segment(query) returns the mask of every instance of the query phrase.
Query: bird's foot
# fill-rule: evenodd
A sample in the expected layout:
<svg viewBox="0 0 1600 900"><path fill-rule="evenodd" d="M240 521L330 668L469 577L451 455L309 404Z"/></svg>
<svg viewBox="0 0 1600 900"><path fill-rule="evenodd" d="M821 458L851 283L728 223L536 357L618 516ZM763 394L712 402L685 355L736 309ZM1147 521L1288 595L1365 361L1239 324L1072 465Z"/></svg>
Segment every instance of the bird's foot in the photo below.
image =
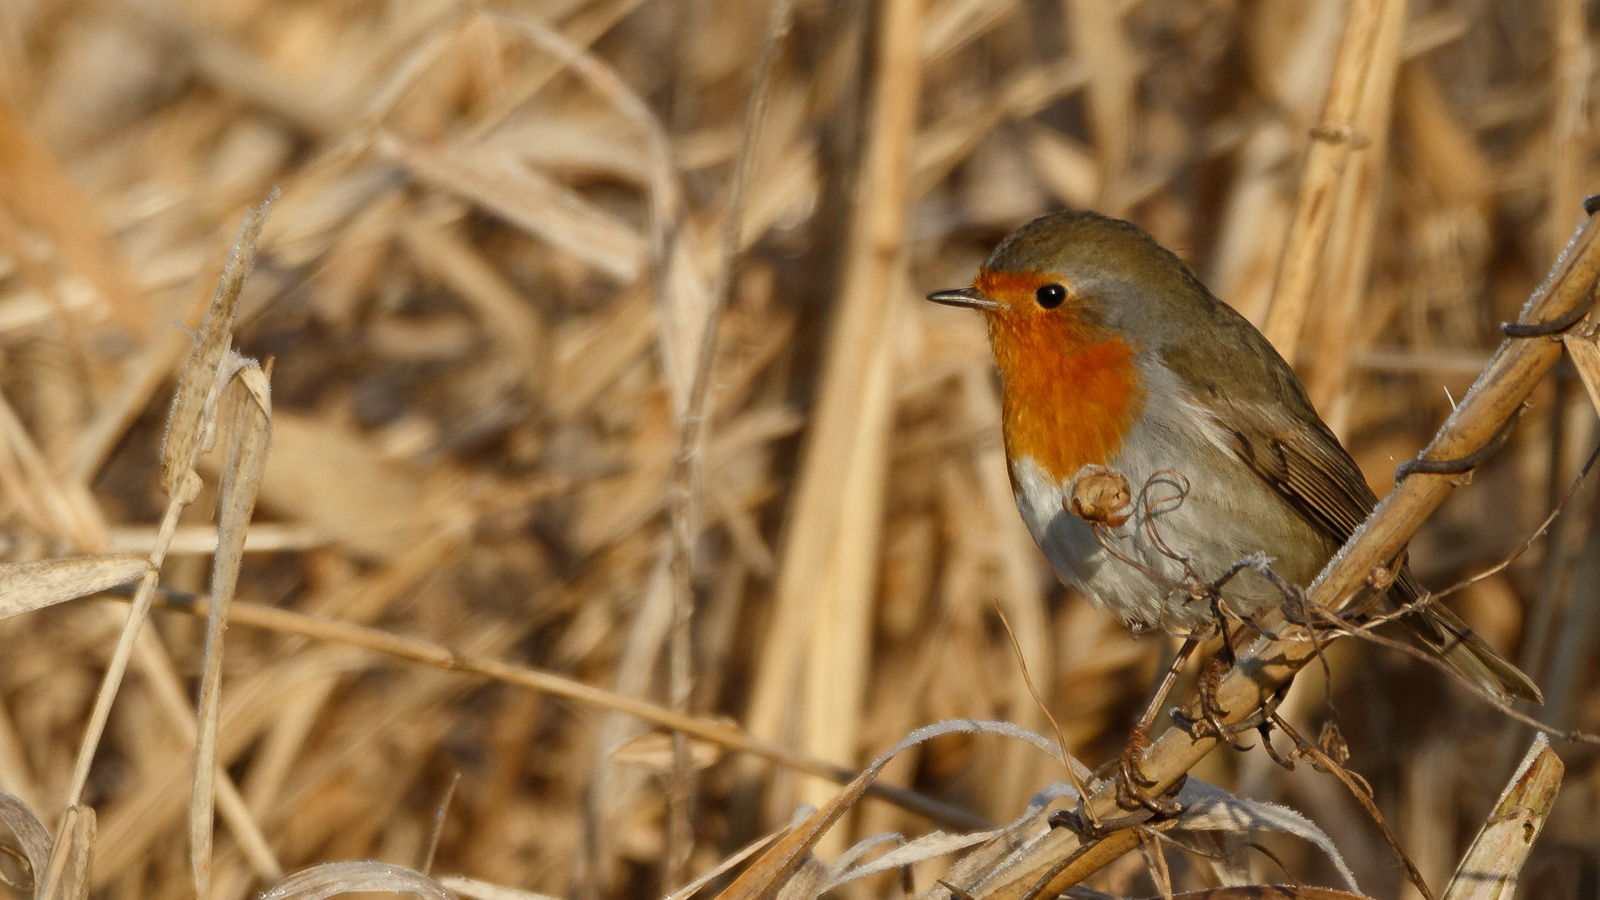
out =
<svg viewBox="0 0 1600 900"><path fill-rule="evenodd" d="M1189 731L1193 738L1212 737L1228 743L1236 749L1241 751L1250 749L1249 745L1241 745L1232 740L1235 735L1254 729L1262 717L1259 713L1241 722L1231 724L1224 721L1229 712L1220 704L1217 698L1222 679L1230 666L1218 656L1214 656L1202 667L1197 686L1199 716L1191 717L1180 709L1173 709L1171 713L1175 722Z"/></svg>
<svg viewBox="0 0 1600 900"><path fill-rule="evenodd" d="M1164 797L1152 796L1149 790L1157 785L1157 781L1146 776L1142 763L1144 754L1151 745L1148 724L1140 723L1130 733L1128 742L1119 759L1117 775L1117 797L1119 805L1128 808L1143 808L1159 816L1169 817L1182 813L1182 807L1170 796L1176 792L1176 787Z"/></svg>

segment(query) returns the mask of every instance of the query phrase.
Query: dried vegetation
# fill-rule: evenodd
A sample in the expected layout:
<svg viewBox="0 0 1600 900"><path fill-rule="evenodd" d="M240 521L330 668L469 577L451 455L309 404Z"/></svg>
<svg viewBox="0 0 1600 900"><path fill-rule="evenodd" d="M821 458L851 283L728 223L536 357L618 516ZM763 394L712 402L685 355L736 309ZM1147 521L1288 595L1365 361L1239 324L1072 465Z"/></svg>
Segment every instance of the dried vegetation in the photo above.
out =
<svg viewBox="0 0 1600 900"><path fill-rule="evenodd" d="M998 435L998 397L980 321L916 299L928 290L961 285L1005 231L1053 207L1093 207L1140 222L1291 353L1322 411L1382 494L1399 462L1414 457L1487 361L1599 188L1587 98L1594 78L1589 9L1578 0L14 0L0 4L0 869L16 896L307 896L331 883L481 897L658 898L691 880L756 859L726 897L755 900L780 872L788 900L808 900L862 861L845 849L860 837L1012 822L1067 772L1053 755L988 725L927 734L881 768L880 782L922 795L837 790L863 764L924 725L946 719L997 720L1059 736L1090 767L1115 759L1171 646L1140 638L1056 584L1015 515ZM1344 641L1307 669L1279 711L1301 734L1335 733L1348 742L1348 763L1427 883L1442 889L1470 845L1475 867L1550 817L1522 873L1528 896L1576 897L1600 878L1600 765L1575 743L1523 759L1532 735L1409 657ZM1120 896L1215 886L1218 876L1360 887L1387 898L1413 891L1379 830L1339 780L1259 749L1213 752L1192 771L1190 838L1144 833L1084 884ZM1599 731L1600 497L1582 482L1546 539L1450 601L1486 637L1534 674L1548 703L1537 714L1555 728ZM1568 490L1600 435L1585 385L1563 360L1502 452L1427 523L1410 556L1418 576L1436 588L1497 563L1521 545ZM970 884L1045 831L1041 816L986 842L936 836L872 864L841 897L947 896L937 879ZM1246 825L1270 853L1198 836ZM1204 792L1285 802L1315 824ZM1320 888L1226 894L1302 898L1343 896ZM1342 756L1338 739L1300 753Z"/></svg>

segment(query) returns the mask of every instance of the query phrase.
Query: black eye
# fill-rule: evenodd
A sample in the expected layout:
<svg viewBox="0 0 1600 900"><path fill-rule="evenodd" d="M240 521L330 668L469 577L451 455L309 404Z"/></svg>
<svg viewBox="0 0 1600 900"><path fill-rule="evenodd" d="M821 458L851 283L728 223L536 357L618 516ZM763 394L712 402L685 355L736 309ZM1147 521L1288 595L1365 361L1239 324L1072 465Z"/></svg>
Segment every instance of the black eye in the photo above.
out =
<svg viewBox="0 0 1600 900"><path fill-rule="evenodd" d="M1036 301L1043 309L1054 309L1063 303L1068 295L1064 286L1058 283L1051 283L1039 287L1036 291Z"/></svg>

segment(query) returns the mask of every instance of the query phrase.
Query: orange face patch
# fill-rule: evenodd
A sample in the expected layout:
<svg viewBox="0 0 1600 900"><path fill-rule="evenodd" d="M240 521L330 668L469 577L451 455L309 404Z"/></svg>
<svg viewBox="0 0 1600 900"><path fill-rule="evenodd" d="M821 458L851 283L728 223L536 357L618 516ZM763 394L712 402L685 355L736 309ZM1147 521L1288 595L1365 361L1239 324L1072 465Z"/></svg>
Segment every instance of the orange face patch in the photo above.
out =
<svg viewBox="0 0 1600 900"><path fill-rule="evenodd" d="M1123 439L1142 412L1147 397L1134 357L1138 349L1116 335L1107 335L1089 325L1074 307L1071 282L1060 274L1040 272L999 272L984 270L973 284L986 297L1001 304L998 309L986 310L991 342L1004 384L1004 435L1009 459L1029 457L1055 480L1066 481L1087 464L1107 464L1119 452ZM1035 300L1037 288L1054 282L1068 288L1068 300L1053 310L1042 309Z"/></svg>

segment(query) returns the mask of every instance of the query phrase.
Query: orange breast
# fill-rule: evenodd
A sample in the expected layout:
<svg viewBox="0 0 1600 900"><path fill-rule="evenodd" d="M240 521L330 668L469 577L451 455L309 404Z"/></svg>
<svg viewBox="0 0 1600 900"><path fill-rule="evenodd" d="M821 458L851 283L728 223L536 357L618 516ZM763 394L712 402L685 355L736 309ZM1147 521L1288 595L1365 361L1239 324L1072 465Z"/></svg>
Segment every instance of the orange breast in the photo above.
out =
<svg viewBox="0 0 1600 900"><path fill-rule="evenodd" d="M1119 337L1098 334L1074 312L1075 297L1053 311L1041 309L1032 299L1038 286L1052 281L1067 284L1066 279L1047 273L984 273L978 278L977 288L1003 306L988 314L991 341L1004 383L1003 425L1008 458L1029 457L1058 482L1071 478L1086 464L1108 464L1119 452L1125 437L1143 412L1147 395L1135 360L1136 348Z"/></svg>

